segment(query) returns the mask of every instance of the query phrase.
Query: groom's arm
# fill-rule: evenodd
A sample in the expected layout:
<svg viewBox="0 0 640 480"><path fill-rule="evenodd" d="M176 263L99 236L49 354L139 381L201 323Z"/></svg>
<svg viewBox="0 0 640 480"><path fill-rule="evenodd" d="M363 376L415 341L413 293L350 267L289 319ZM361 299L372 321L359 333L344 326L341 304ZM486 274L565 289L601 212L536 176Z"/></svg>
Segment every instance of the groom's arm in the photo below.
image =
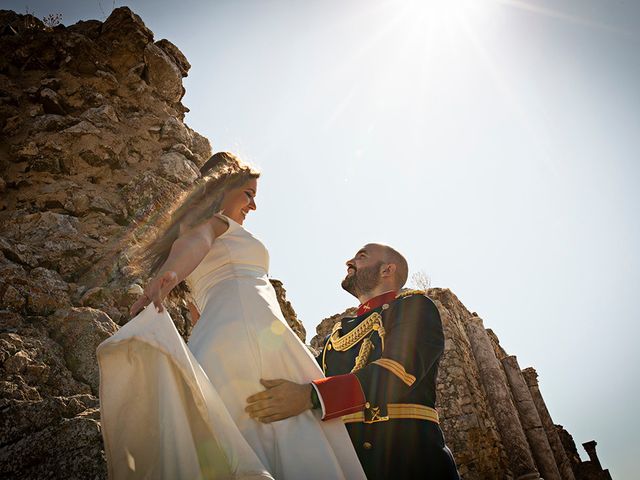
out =
<svg viewBox="0 0 640 480"><path fill-rule="evenodd" d="M267 389L247 398L247 406L245 410L252 418L264 423L268 423L295 416L309 409L324 408L316 387L312 383L300 384L282 379L269 380L261 379L260 383ZM322 350L315 358L322 369ZM323 345L323 349L329 338L327 335Z"/></svg>
<svg viewBox="0 0 640 480"><path fill-rule="evenodd" d="M388 403L399 403L402 399L431 369L440 357L444 349L444 338L441 321L437 308L428 298L418 295L404 299L403 311L385 335L385 349L382 357L355 373L333 376L313 381L311 385L307 384L299 384L284 380L277 380L278 384L268 385L263 383L268 389L249 398L246 410L252 417L262 421L275 421L299 414L307 409L299 410L299 406L309 398L312 385L318 393L322 409L322 419L327 420L363 410L368 403L372 406L384 406ZM310 401L306 407L311 408Z"/></svg>

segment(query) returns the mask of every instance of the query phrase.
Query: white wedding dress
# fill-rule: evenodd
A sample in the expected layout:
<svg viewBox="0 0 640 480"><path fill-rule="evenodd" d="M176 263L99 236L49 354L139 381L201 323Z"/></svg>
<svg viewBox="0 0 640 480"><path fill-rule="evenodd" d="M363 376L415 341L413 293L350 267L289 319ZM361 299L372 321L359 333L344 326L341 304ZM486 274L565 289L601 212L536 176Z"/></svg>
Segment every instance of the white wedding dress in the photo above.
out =
<svg viewBox="0 0 640 480"><path fill-rule="evenodd" d="M322 372L312 356L286 323L267 275L269 258L264 245L239 224L226 217L229 229L215 240L212 249L187 279L202 314L186 346L166 312L159 314L152 304L98 347L102 428L110 479L265 479L288 480L311 479L366 479L345 427L340 419L325 422L319 421L319 412L309 410L298 416L269 424L262 424L250 418L244 410L247 397L264 389L258 380L281 378L303 383L322 377Z"/></svg>

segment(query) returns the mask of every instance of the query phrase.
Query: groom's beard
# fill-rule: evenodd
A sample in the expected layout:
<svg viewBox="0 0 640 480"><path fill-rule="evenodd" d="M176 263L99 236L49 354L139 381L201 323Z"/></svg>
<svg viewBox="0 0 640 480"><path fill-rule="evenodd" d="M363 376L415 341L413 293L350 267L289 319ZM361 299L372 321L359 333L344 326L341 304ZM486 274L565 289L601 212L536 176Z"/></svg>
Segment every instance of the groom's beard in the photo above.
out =
<svg viewBox="0 0 640 480"><path fill-rule="evenodd" d="M341 285L344 290L356 297L371 291L379 284L379 275L380 267L384 262L381 261L374 265L369 267L364 267L360 269L356 269L352 275L348 275L342 282Z"/></svg>

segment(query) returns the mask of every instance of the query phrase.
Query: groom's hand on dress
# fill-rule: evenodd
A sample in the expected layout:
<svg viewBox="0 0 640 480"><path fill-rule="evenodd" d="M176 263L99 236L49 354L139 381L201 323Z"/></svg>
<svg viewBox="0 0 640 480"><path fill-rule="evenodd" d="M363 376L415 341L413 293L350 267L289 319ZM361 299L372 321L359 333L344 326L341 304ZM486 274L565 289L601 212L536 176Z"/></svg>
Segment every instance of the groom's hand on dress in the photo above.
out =
<svg viewBox="0 0 640 480"><path fill-rule="evenodd" d="M247 398L248 406L244 409L251 417L262 423L269 423L285 419L299 414L307 410L312 408L311 397L311 384L300 384L283 379L267 380L260 379L260 383L267 389L264 391L253 395Z"/></svg>

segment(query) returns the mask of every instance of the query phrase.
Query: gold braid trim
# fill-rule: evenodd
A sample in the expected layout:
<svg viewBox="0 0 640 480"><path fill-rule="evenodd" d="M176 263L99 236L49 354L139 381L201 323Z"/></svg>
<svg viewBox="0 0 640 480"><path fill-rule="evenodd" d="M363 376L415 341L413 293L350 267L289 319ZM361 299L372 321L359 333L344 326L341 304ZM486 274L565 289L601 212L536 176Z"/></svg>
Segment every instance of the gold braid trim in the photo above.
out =
<svg viewBox="0 0 640 480"><path fill-rule="evenodd" d="M439 423L439 416L437 411L433 408L417 404L387 404L387 415L386 419L394 420L395 419L413 419L430 421L435 423ZM361 411L341 417L344 423L351 423L358 422L371 423L366 420L364 411Z"/></svg>
<svg viewBox="0 0 640 480"><path fill-rule="evenodd" d="M424 290L407 290L400 292L396 297L396 299L401 298L402 298L413 295L426 295L426 291Z"/></svg>
<svg viewBox="0 0 640 480"><path fill-rule="evenodd" d="M416 377L406 372L404 366L398 362L389 358L381 358L372 362L388 370L409 386L411 386L416 382Z"/></svg>
<svg viewBox="0 0 640 480"><path fill-rule="evenodd" d="M330 340L333 348L338 351L345 351L351 348L365 338L370 333L375 330L382 332L381 339L384 335L384 329L382 323L382 317L378 312L374 312L351 331L343 336L340 336L341 325L339 322L335 324L331 335Z"/></svg>
<svg viewBox="0 0 640 480"><path fill-rule="evenodd" d="M365 367L367 363L369 357L374 348L374 346L370 338L365 338L362 342L358 355L355 361L354 367L352 368L351 373L353 373Z"/></svg>

